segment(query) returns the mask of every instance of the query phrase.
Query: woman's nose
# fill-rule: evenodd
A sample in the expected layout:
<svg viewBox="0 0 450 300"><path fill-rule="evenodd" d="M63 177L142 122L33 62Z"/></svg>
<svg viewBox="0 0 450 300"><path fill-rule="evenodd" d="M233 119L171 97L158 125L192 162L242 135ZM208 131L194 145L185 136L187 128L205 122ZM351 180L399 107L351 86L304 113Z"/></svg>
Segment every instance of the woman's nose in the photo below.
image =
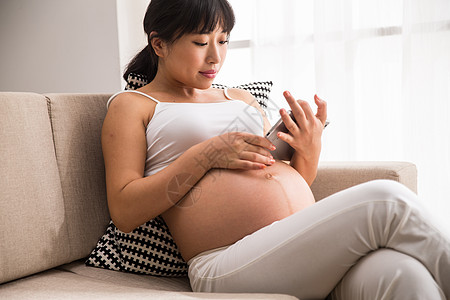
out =
<svg viewBox="0 0 450 300"><path fill-rule="evenodd" d="M211 64L217 64L221 62L221 54L219 50L219 47L215 45L211 45L208 50L207 62Z"/></svg>

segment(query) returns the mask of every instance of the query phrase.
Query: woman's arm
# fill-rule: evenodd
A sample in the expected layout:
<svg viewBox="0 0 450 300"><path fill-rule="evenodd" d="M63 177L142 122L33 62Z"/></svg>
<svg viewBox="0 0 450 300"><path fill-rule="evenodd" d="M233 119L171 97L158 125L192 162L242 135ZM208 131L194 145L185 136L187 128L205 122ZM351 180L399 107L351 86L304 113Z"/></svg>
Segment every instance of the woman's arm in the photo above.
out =
<svg viewBox="0 0 450 300"><path fill-rule="evenodd" d="M189 191L203 176L210 168L253 169L263 168L265 164L270 164L268 148L272 145L265 138L243 133L229 133L210 139L191 147L166 168L151 176L144 177L144 173L147 149L146 140L146 127L153 113L155 104L142 97L123 93L112 101L103 125L102 134L102 146L105 163L108 204L112 220L121 231L128 232L140 225L169 209L185 196ZM190 174L189 180L179 187L178 193L169 193L168 186L170 181L187 172ZM200 154L213 142L215 149L220 152L222 160L210 162Z"/></svg>
<svg viewBox="0 0 450 300"><path fill-rule="evenodd" d="M170 208L173 204L173 198L169 199L166 186L170 180L187 169L193 174L192 178L201 178L207 170L195 164L192 158L195 154L195 150L186 151L176 162L157 174L144 178L144 172L147 148L146 141L146 126L149 120L149 112L153 113L155 104L148 100L131 94L121 94L112 101L102 127L102 146L105 163L108 203L111 217L117 227L124 232L128 232ZM189 188L186 184L180 191L180 198L188 192Z"/></svg>

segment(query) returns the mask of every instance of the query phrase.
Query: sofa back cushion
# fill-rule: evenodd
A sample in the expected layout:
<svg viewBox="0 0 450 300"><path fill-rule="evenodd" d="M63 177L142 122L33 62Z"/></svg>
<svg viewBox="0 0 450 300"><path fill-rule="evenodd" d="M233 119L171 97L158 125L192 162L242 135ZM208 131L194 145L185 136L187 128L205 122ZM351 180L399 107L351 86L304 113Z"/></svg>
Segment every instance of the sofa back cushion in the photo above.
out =
<svg viewBox="0 0 450 300"><path fill-rule="evenodd" d="M106 114L106 103L110 95L88 94L48 94L49 104L49 112L53 130L56 158L60 176L65 208L65 217L67 225L67 234L69 241L69 251L68 255L71 261L88 256L107 227L110 218L107 206L104 167L101 145L101 130L103 121Z"/></svg>
<svg viewBox="0 0 450 300"><path fill-rule="evenodd" d="M68 261L68 254L70 247L67 232L67 220L55 155L51 127L48 114L47 99L41 95L29 93L4 93L0 94L0 283L18 278L57 266Z"/></svg>

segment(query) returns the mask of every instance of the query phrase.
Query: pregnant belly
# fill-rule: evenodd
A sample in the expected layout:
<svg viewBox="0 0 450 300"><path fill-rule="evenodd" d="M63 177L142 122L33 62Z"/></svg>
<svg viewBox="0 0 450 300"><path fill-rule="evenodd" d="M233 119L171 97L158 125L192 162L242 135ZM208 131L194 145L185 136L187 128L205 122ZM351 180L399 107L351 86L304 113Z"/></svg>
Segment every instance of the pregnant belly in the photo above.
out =
<svg viewBox="0 0 450 300"><path fill-rule="evenodd" d="M261 228L286 217L314 203L314 199L309 187L296 170L284 163L279 161L263 170L253 170L249 171L217 169L210 170L191 190L183 199L162 215L166 222L177 245L184 259L188 260L197 254L207 250L229 245Z"/></svg>

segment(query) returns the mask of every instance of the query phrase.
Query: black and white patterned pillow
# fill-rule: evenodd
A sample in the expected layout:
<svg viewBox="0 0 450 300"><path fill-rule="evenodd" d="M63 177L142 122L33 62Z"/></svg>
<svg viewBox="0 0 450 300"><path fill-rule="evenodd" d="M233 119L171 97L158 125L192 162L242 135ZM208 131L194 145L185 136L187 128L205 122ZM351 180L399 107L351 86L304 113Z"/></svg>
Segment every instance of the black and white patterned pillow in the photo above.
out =
<svg viewBox="0 0 450 300"><path fill-rule="evenodd" d="M120 271L161 276L170 276L174 277L187 275L187 265L181 256L165 222L161 217L157 217L149 221L129 233L125 233L116 228L112 221L109 224L105 233L98 242L96 247L85 262L86 266L90 266Z"/></svg>
<svg viewBox="0 0 450 300"><path fill-rule="evenodd" d="M125 233L116 228L111 220L105 234L101 238L92 252L85 262L86 265L119 271L132 272L134 273L173 277L187 275L187 263L183 260L164 220L160 217L156 217L135 229L130 233ZM249 91L255 98L263 109L267 108L267 104L269 100L269 95L273 84L270 80L266 82L255 82L241 85L234 87L243 89ZM135 74L129 74L126 89L136 89L145 85L148 83L146 76ZM214 87L223 89L228 86L215 84Z"/></svg>
<svg viewBox="0 0 450 300"><path fill-rule="evenodd" d="M215 88L219 88L223 89L228 88L237 88L245 90L251 93L262 108L264 110L266 110L268 105L269 97L273 84L273 81L261 81L257 82L252 82L245 84L230 87L225 85L219 84L213 84L212 86ZM140 74L130 73L128 77L127 84L125 88L127 90L134 90L148 84L148 80L146 76Z"/></svg>
<svg viewBox="0 0 450 300"><path fill-rule="evenodd" d="M145 75L133 73L130 73L128 76L126 81L127 83L125 90L135 90L149 83L148 81L148 77Z"/></svg>

